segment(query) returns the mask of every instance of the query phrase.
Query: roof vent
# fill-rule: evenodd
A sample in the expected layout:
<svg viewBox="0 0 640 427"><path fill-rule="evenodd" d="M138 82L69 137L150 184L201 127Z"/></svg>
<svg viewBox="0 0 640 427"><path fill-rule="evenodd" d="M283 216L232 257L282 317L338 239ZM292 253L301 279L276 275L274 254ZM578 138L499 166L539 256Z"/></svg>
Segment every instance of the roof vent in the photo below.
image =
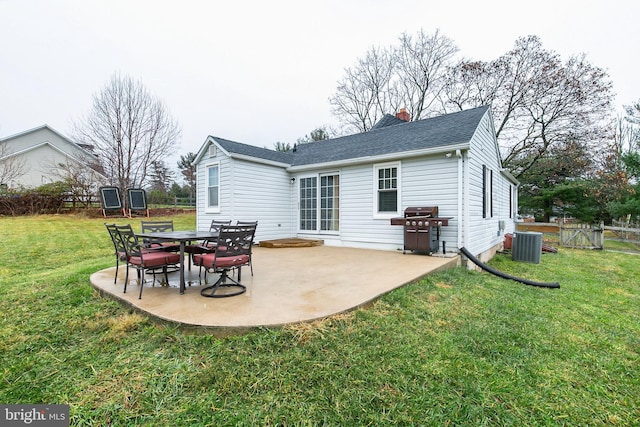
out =
<svg viewBox="0 0 640 427"><path fill-rule="evenodd" d="M216 145L212 144L209 147L209 157L215 157L217 153L217 149Z"/></svg>

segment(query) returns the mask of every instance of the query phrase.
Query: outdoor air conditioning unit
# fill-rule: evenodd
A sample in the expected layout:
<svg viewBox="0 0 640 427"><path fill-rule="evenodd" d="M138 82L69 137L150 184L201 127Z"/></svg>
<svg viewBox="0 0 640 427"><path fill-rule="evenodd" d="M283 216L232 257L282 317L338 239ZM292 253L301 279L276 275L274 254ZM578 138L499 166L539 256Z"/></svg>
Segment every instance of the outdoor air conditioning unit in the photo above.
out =
<svg viewBox="0 0 640 427"><path fill-rule="evenodd" d="M542 233L536 232L515 232L513 237L512 246L512 260L517 261L522 261L534 263L540 263L542 251Z"/></svg>

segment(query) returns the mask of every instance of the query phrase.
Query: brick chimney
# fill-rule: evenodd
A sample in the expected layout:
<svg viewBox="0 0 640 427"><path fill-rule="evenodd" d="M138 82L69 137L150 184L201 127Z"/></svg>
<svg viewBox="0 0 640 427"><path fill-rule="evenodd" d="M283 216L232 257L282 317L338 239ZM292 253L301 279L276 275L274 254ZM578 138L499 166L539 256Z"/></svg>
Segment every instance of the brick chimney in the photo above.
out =
<svg viewBox="0 0 640 427"><path fill-rule="evenodd" d="M411 116L410 115L407 111L406 108L401 108L399 112L396 114L396 118L408 122L411 120Z"/></svg>

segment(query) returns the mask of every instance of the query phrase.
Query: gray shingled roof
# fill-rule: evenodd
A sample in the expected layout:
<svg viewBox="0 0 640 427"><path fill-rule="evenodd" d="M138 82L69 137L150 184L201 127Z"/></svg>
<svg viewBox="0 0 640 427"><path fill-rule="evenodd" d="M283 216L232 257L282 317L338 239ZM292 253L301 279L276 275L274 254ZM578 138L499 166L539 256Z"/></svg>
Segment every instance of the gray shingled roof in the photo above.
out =
<svg viewBox="0 0 640 427"><path fill-rule="evenodd" d="M403 120L398 118L397 117L390 114L386 114L370 129L372 130L393 125L404 123L406 123L407 122Z"/></svg>
<svg viewBox="0 0 640 427"><path fill-rule="evenodd" d="M298 145L296 150L284 153L213 137L227 152L288 164L292 166L300 166L340 161L352 159L434 148L468 143L489 107L483 106L477 108L412 122L389 123L382 127L376 126L367 132L326 140Z"/></svg>
<svg viewBox="0 0 640 427"><path fill-rule="evenodd" d="M211 137L226 151L232 154L236 154L283 163L291 164L293 160L293 152L280 152L273 150L236 142L216 137Z"/></svg>

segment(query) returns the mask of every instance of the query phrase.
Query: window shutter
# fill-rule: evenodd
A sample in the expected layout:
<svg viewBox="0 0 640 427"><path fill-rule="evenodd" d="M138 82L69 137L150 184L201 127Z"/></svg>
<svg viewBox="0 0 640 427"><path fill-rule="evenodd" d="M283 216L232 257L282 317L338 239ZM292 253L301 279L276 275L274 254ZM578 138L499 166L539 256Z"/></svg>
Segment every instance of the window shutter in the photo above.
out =
<svg viewBox="0 0 640 427"><path fill-rule="evenodd" d="M493 170L490 170L490 178L488 195L489 199L490 207L489 212L490 210L490 218L493 218L494 214L493 209Z"/></svg>
<svg viewBox="0 0 640 427"><path fill-rule="evenodd" d="M487 171L486 165L483 165L482 173L482 177L483 205L483 218L487 217L487 177L486 169Z"/></svg>

